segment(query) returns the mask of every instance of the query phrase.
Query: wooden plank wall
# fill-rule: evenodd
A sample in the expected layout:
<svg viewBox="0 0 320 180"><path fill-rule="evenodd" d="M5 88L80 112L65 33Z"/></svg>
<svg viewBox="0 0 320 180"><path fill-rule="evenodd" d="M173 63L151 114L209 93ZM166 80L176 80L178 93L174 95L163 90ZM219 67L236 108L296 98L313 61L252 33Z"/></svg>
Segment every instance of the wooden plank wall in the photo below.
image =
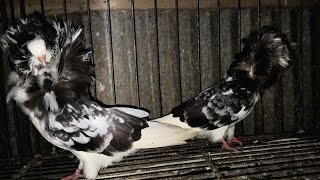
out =
<svg viewBox="0 0 320 180"><path fill-rule="evenodd" d="M302 14L302 26L300 26L300 10L296 1L276 1L261 0L260 17L257 8L256 0L249 0L239 6L236 1L220 1L220 7L217 6L217 1L200 0L198 5L196 0L180 1L168 0L148 1L135 1L135 10L131 11L132 5L126 1L101 1L95 0L90 2L90 17L87 8L86 0L78 4L68 0L65 8L62 0L51 5L52 1L45 1L45 13L51 20L53 13L84 26L86 45L92 48L97 78L95 91L98 99L107 104L123 104L137 106L150 110L152 118L167 114L173 107L190 98L217 81L225 75L235 53L239 52L242 46L240 40L260 25L273 25L286 34L298 44L296 62L283 76L274 87L264 93L252 113L247 117L245 121L237 126L237 134L244 135L265 134L287 132L295 132L303 129L310 130L320 125L314 117L319 117L319 106L315 104L315 98L318 88L314 85L319 78L315 77L319 70L319 61L314 60L315 55L311 51L317 42L313 41L311 35L314 30L312 25L319 16L315 16L312 12L316 12L308 0ZM20 155L27 156L38 153L48 154L56 151L39 135L27 118L9 105L9 118L6 118L7 126L0 120L0 157L7 157L6 138L2 129L8 129L10 148L14 156ZM38 2L26 0L26 13L41 9ZM6 68L2 63L3 77L1 84L5 84L6 74ZM20 16L19 11L15 10L16 17ZM5 95L1 93L1 103ZM0 115L5 115L3 108ZM62 14L66 10L68 15ZM19 4L15 3L16 9Z"/></svg>

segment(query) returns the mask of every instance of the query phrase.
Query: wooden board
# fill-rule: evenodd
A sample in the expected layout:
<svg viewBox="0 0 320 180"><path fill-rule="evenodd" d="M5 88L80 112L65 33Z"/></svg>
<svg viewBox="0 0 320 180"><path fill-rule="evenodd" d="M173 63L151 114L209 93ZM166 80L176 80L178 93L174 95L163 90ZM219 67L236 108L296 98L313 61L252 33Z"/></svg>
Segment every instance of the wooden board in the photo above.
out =
<svg viewBox="0 0 320 180"><path fill-rule="evenodd" d="M150 112L150 118L157 117L161 115L160 85L159 81L160 79L159 72L160 74L159 66L158 47L157 30L158 32L155 16L155 10L147 9L149 10L142 10L140 9L136 11L135 19L136 25L137 52L138 69L139 77L140 106L149 110Z"/></svg>
<svg viewBox="0 0 320 180"><path fill-rule="evenodd" d="M200 78L201 74L200 67L200 62L198 48L199 45L198 40L198 32L199 28L197 22L197 15L196 4L194 4L194 9L188 10L179 10L179 31L180 63L181 81L182 101L184 102L189 99L200 93L201 86L201 82Z"/></svg>
<svg viewBox="0 0 320 180"><path fill-rule="evenodd" d="M132 13L129 9L124 11L112 11L111 14L112 34L114 65L114 74L115 84L116 104L121 104L139 106L138 97L139 96L138 92L137 69L137 65L135 57L134 32L132 21Z"/></svg>
<svg viewBox="0 0 320 180"><path fill-rule="evenodd" d="M131 9L131 1L127 0L89 0L90 4L89 5L91 10L108 10L108 1L110 1L110 5L112 9ZM44 0L44 8L46 15L59 14L63 14L65 10L64 7L64 0ZM72 13L79 12L86 12L88 7L87 0L67 0L66 3L68 12ZM40 0L25 0L26 13L28 14L35 10L41 11L41 7ZM138 8L145 9L151 9L155 7L153 1L147 0L136 0L135 3ZM176 8L173 4L174 0L158 0L158 8L165 9ZM217 8L216 0L200 0L200 8ZM221 4L221 8L237 8L238 0L220 0L224 2ZM299 0L282 0L282 7L285 8L299 6ZM263 0L263 6L270 8L276 7L280 4L278 0ZM241 6L244 8L256 8L256 1L250 0L241 1ZM181 8L193 8L196 0L184 0L180 2ZM19 0L13 0L15 12L16 18L20 12L19 11ZM304 2L304 7L311 7L318 2L316 0L309 0ZM9 13L10 8L9 3L7 3L7 8Z"/></svg>
<svg viewBox="0 0 320 180"><path fill-rule="evenodd" d="M159 44L159 54L160 74L161 100L162 110L162 114L166 114L170 112L172 108L180 104L181 102L181 93L180 74L180 70L179 51L177 33L177 26L176 11L172 9L170 10L158 10Z"/></svg>

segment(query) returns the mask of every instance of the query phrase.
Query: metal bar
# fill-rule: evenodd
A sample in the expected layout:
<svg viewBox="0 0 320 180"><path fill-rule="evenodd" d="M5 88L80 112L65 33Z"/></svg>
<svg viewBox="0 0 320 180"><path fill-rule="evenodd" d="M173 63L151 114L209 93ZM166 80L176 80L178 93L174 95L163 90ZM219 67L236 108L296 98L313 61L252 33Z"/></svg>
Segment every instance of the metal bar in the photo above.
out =
<svg viewBox="0 0 320 180"><path fill-rule="evenodd" d="M301 0L299 1L300 9L299 17L300 29L300 63L299 72L298 76L301 76L301 80L299 83L300 88L298 88L302 91L300 92L301 94L299 98L299 110L301 114L300 115L301 122L300 126L304 131L304 114L303 97L304 93L303 86L304 79L303 78L303 0Z"/></svg>
<svg viewBox="0 0 320 180"><path fill-rule="evenodd" d="M10 5L10 9L11 17L11 22L13 23L15 19L14 6L13 0L11 0L9 1Z"/></svg>
<svg viewBox="0 0 320 180"><path fill-rule="evenodd" d="M67 5L66 0L63 0L64 14L66 22L67 21L68 21L67 9Z"/></svg>
<svg viewBox="0 0 320 180"><path fill-rule="evenodd" d="M180 40L179 23L179 4L178 0L175 1L176 11L176 18L177 24L176 28L177 40L177 52L178 64L179 80L180 97L180 102L182 102L182 86L181 79L182 81L181 70L181 66L180 49Z"/></svg>
<svg viewBox="0 0 320 180"><path fill-rule="evenodd" d="M282 26L281 28L282 24L282 5L281 1L283 0L278 0L279 10L279 14L280 18L279 23L280 25L279 30L281 34L282 31Z"/></svg>
<svg viewBox="0 0 320 180"><path fill-rule="evenodd" d="M87 13L89 26L90 42L90 46L91 46L90 48L92 52L90 55L91 59L91 62L93 66L95 63L93 54L94 54L93 44L92 33L91 15L90 5L90 1L88 0L87 1ZM94 88L94 97L97 97L97 90L96 81L94 84L93 90ZM96 74L94 70L94 76L95 78L95 74Z"/></svg>
<svg viewBox="0 0 320 180"><path fill-rule="evenodd" d="M277 82L275 86L276 92L274 96L275 96L275 101L274 99L275 105L276 120L275 129L276 131L274 132L279 133L284 132L284 128L283 123L284 125L283 118L283 95L282 90L283 92L282 85L282 75ZM279 16L280 16L279 21L279 30L281 34L281 15L282 17L281 13L281 9L282 5L281 4L281 0L278 0Z"/></svg>
<svg viewBox="0 0 320 180"><path fill-rule="evenodd" d="M241 26L242 28L241 24L242 20L241 15L241 0L238 0L237 4L238 14L238 34L239 38L238 41L239 47L238 51L240 54L241 50ZM240 121L238 124L238 128L240 136L241 135L243 135L244 129L244 125L243 121Z"/></svg>
<svg viewBox="0 0 320 180"><path fill-rule="evenodd" d="M41 8L41 13L44 17L45 16L44 5L44 1L42 0L40 0Z"/></svg>
<svg viewBox="0 0 320 180"><path fill-rule="evenodd" d="M8 113L5 107L6 105L6 103L3 97L5 97L5 90L4 86L0 88L1 93L0 98L1 105L0 105L3 111L1 114L2 114L2 118L1 116L3 126L2 133L4 137L6 150L7 159L8 159L9 166L11 169L12 162L11 164L11 159L12 153L11 148L9 142L8 121L7 123L8 119L6 118L8 117ZM7 1L3 0L0 2L1 4L1 16L0 27L5 28L7 27L7 17L6 6L6 2ZM0 66L2 71L1 75L2 75L0 78L1 82L4 82L3 75L3 72L5 72L4 66L3 68L2 65ZM3 65L7 63L2 63ZM3 58L5 58L4 56L3 54Z"/></svg>
<svg viewBox="0 0 320 180"><path fill-rule="evenodd" d="M7 24L7 19L6 4L6 0L2 0L1 3L1 21L3 26L4 24L4 28L6 28Z"/></svg>
<svg viewBox="0 0 320 180"><path fill-rule="evenodd" d="M201 35L200 28L200 13L199 0L197 0L197 38L198 48L197 46L198 50L198 62L200 75L200 79L199 84L200 84L199 88L200 86L200 91L202 91L201 75L201 57L200 36Z"/></svg>
<svg viewBox="0 0 320 180"><path fill-rule="evenodd" d="M257 15L258 27L260 30L261 24L261 0L257 0Z"/></svg>
<svg viewBox="0 0 320 180"><path fill-rule="evenodd" d="M25 4L24 0L19 0L20 4L20 12L21 18L24 18L26 16L25 9Z"/></svg>
<svg viewBox="0 0 320 180"><path fill-rule="evenodd" d="M238 28L239 42L238 41L239 45L239 50L237 51L241 52L241 20L242 22L241 14L241 0L238 0Z"/></svg>
<svg viewBox="0 0 320 180"><path fill-rule="evenodd" d="M220 31L221 25L221 7L220 0L217 0L218 14L218 54L219 70L219 79L221 79L221 29Z"/></svg>
<svg viewBox="0 0 320 180"><path fill-rule="evenodd" d="M263 134L264 132L264 105L263 107L264 102L262 94L262 92L260 92L260 96L261 106L260 104L261 112L261 119L259 120L256 118L255 117L255 121L256 127L255 125L256 133L259 134ZM260 30L261 26L261 0L257 0L257 19L258 27ZM262 122L257 123L257 121L261 121ZM258 127L257 125L258 124Z"/></svg>
<svg viewBox="0 0 320 180"><path fill-rule="evenodd" d="M140 98L139 81L139 69L138 65L137 50L137 46L136 31L135 14L135 7L134 0L131 0L131 4L132 18L132 24L134 39L133 38L134 42L134 45L133 43L134 48L134 52L135 54L134 58L136 66L136 79L137 87L136 85L138 96L138 107L140 107L141 101L140 103Z"/></svg>
<svg viewBox="0 0 320 180"><path fill-rule="evenodd" d="M109 27L109 31L110 47L110 51L112 67L112 80L113 84L114 100L115 102L113 103L117 104L116 95L115 79L114 68L114 62L113 49L112 32L111 14L110 1L110 0L107 1L108 11L108 17Z"/></svg>
<svg viewBox="0 0 320 180"><path fill-rule="evenodd" d="M160 106L160 113L161 115L163 110L162 101L162 97L161 84L161 80L160 82L161 78L160 65L160 58L159 41L159 37L158 20L158 13L157 0L154 0L154 9L155 21L156 37L157 54L158 76L158 84L159 90Z"/></svg>
<svg viewBox="0 0 320 180"><path fill-rule="evenodd" d="M17 132L20 136L20 141L17 141L19 145L18 148L21 155L21 158L25 158L23 156L26 151L27 150L23 149L22 143L27 144L25 143L31 144L30 131L29 122L30 124L28 117L27 119L23 112L19 109L17 114L16 116L16 112L14 116L16 122ZM26 17L25 6L25 1L23 0L19 0L20 4L20 12L21 18L25 18ZM24 129L21 129L20 124L21 126L20 120L21 122L21 119L25 120L25 122L22 122L24 126ZM26 132L25 136L22 136L22 132ZM14 107L16 109L18 108L15 104ZM20 119L20 117L24 117L23 118ZM31 153L31 148L30 151Z"/></svg>

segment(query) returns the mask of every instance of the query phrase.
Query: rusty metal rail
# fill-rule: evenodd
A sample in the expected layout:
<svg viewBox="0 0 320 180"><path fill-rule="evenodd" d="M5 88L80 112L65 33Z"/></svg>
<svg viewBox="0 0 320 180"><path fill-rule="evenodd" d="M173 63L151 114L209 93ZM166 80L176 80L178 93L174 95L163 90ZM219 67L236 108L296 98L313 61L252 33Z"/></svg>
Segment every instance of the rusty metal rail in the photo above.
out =
<svg viewBox="0 0 320 180"><path fill-rule="evenodd" d="M296 137L285 135L277 135L275 136L270 136L248 137L244 138L244 145L243 150L239 153L231 154L228 152L220 149L220 144L211 144L203 140L198 140L192 141L185 145L154 149L142 150L126 158L122 161L100 171L98 179L272 179L293 179L310 178L308 179L320 178L320 136L318 135ZM5 161L0 161L0 179L58 179L73 172L77 167L78 162L76 158L67 153L47 156L37 156L33 158L22 161L18 159L12 159L12 168L8 168Z"/></svg>

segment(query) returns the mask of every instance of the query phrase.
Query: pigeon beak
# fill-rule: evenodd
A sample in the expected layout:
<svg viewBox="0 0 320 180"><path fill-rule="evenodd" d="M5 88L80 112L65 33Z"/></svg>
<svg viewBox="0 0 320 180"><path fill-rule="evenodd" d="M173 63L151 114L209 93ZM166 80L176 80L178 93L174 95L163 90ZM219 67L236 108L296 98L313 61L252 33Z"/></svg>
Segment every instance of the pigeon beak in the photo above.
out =
<svg viewBox="0 0 320 180"><path fill-rule="evenodd" d="M40 56L38 56L37 59L42 63L45 68L46 64L46 56L44 55Z"/></svg>

